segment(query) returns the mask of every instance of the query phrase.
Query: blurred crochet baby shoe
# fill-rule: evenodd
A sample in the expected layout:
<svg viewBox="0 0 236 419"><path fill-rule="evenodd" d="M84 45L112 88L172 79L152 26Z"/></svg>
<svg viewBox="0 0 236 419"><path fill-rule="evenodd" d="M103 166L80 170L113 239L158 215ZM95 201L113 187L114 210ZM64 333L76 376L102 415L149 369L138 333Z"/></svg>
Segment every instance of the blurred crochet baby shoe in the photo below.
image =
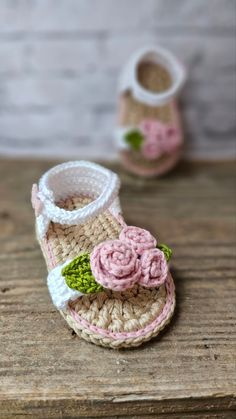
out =
<svg viewBox="0 0 236 419"><path fill-rule="evenodd" d="M120 181L117 175L109 170L91 162L76 161L61 164L52 168L41 177L38 185L32 185L32 202L36 218L36 233L49 271L47 281L49 291L53 303L76 333L84 339L99 345L116 348L137 346L157 335L170 320L173 314L175 305L175 295L173 279L169 271L168 262L171 256L171 250L165 245L160 245L148 230L126 225L122 216L118 197Z"/></svg>
<svg viewBox="0 0 236 419"><path fill-rule="evenodd" d="M172 53L160 47L142 49L133 55L125 67L121 75L119 89L118 125L115 132L115 137L122 163L129 171L142 176L152 176L161 175L171 170L180 159L183 142L183 135L176 100L178 94L185 81L185 71L182 65Z"/></svg>

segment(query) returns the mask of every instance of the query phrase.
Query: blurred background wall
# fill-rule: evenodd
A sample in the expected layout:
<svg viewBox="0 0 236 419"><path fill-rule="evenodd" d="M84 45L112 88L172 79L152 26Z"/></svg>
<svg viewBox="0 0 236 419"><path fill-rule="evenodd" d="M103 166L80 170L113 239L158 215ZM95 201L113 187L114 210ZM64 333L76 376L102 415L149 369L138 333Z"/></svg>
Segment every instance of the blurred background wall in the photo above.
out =
<svg viewBox="0 0 236 419"><path fill-rule="evenodd" d="M14 156L106 158L116 158L116 152L112 140L112 132L115 121L117 77L122 66L133 51L141 46L159 43L169 48L180 57L187 67L190 76L181 97L187 143L186 158L231 158L235 152L236 100L236 49L235 38L236 16L236 0L231 0L0 0L0 154Z"/></svg>

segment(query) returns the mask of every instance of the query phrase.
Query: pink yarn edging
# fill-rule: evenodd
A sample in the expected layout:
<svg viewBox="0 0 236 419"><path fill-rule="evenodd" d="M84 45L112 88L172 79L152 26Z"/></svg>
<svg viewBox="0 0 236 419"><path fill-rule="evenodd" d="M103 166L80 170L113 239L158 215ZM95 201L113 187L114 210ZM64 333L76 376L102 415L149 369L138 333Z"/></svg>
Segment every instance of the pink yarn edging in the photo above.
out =
<svg viewBox="0 0 236 419"><path fill-rule="evenodd" d="M43 241L41 245L45 252L47 251L47 253L49 257L49 259L51 266L52 270L55 266L56 268L56 262L52 251L49 243L46 239L47 238L43 239Z"/></svg>
<svg viewBox="0 0 236 419"><path fill-rule="evenodd" d="M175 289L174 285L173 280L170 273L166 282L167 299L164 307L160 315L152 322L144 328L134 332L112 332L108 330L100 328L90 323L84 319L69 306L69 311L75 321L82 325L86 328L94 332L107 337L111 337L115 339L126 339L144 336L149 332L155 329L166 317L169 312L173 302L174 295Z"/></svg>

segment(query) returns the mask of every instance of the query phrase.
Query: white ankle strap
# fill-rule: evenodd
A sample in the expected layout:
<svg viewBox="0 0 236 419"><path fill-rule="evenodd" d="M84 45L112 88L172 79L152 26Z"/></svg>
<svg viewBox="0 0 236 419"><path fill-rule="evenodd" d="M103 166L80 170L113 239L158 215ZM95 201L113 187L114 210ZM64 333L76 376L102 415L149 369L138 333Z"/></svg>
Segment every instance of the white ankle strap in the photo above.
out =
<svg viewBox="0 0 236 419"><path fill-rule="evenodd" d="M186 73L183 66L174 55L164 48L157 46L144 48L133 55L124 69L121 75L119 87L120 92L131 90L134 96L137 100L150 106L161 106L169 102L173 98L175 97L183 85L186 78ZM137 78L137 69L141 62L149 61L160 64L168 71L172 79L172 85L166 91L159 93L152 93L141 86Z"/></svg>
<svg viewBox="0 0 236 419"><path fill-rule="evenodd" d="M47 232L50 221L57 223L68 225L83 224L91 218L96 216L100 213L109 208L115 214L120 212L119 198L117 198L120 184L118 176L111 171L97 164L85 161L76 161L74 162L68 162L55 166L44 174L39 182L37 197L40 201L41 205L41 210L37 217L37 228L40 238L43 238ZM58 207L56 203L61 200L74 195L83 195L93 198L92 202L82 208L71 211Z"/></svg>

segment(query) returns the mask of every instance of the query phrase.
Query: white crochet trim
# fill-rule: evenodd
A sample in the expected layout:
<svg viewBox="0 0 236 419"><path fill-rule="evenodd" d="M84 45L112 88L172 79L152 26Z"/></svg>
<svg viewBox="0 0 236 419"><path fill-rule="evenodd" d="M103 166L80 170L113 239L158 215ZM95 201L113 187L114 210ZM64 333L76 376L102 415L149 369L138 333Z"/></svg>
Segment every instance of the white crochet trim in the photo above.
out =
<svg viewBox="0 0 236 419"><path fill-rule="evenodd" d="M66 225L82 224L101 213L105 210L109 208L114 215L120 214L121 210L118 195L120 184L118 176L111 171L97 164L85 161L77 161L73 162L68 162L55 166L44 174L39 182L39 186L38 197L41 201L43 205L40 215L36 217L37 227L37 231L40 239L46 236L50 221ZM70 211L58 207L55 203L62 199L77 194L83 194L89 196L94 200L83 208Z"/></svg>
<svg viewBox="0 0 236 419"><path fill-rule="evenodd" d="M130 145L127 143L126 142L124 138L126 133L127 133L132 130L136 130L139 128L132 126L127 126L125 127L117 127L114 132L115 144L118 149L122 151L122 150L126 150L130 149Z"/></svg>
<svg viewBox="0 0 236 419"><path fill-rule="evenodd" d="M143 48L134 54L130 59L128 63L125 67L120 77L119 90L122 93L130 89L136 99L141 102L151 106L161 106L169 102L173 98L175 97L185 82L186 76L186 72L183 66L171 52L159 46L149 47ZM137 68L141 61L150 61L158 63L168 70L172 78L172 86L164 92L158 93L152 93L141 86L137 79Z"/></svg>
<svg viewBox="0 0 236 419"><path fill-rule="evenodd" d="M65 279L61 274L61 270L72 261L70 259L63 264L56 267L49 273L47 279L47 283L50 295L53 303L57 309L62 310L66 309L69 301L73 301L84 294L78 291L72 289L68 287L65 281Z"/></svg>

